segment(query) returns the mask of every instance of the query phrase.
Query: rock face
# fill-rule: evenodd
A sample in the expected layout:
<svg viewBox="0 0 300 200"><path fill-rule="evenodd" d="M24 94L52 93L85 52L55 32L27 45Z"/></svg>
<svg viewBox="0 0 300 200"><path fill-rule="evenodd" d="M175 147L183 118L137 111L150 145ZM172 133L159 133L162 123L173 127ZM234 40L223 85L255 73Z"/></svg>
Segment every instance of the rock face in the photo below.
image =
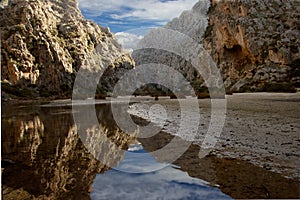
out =
<svg viewBox="0 0 300 200"><path fill-rule="evenodd" d="M233 91L291 91L293 86L300 87L300 23L300 2L290 0L286 1L276 0L269 0L265 1L257 0L245 0L223 1L212 0L212 4L209 10L209 25L207 28L204 39L204 46L212 56L221 71L226 88Z"/></svg>
<svg viewBox="0 0 300 200"><path fill-rule="evenodd" d="M118 44L114 35L106 28L101 27L90 21L85 20L78 9L78 4L77 0L44 0L42 1L24 0L1 1L0 23L1 47L1 80L9 83L11 87L24 88L29 90L30 95L43 96L70 96L77 71L82 67L89 71L98 71L107 69L117 73L108 72L112 80L116 79L117 74L122 73L133 66L133 60L123 52L122 47ZM109 89L115 83L105 81L106 85L102 85L103 90ZM98 59L97 65L90 60Z"/></svg>
<svg viewBox="0 0 300 200"><path fill-rule="evenodd" d="M256 91L293 91L295 87L300 87L300 20L300 5L299 1L261 0L235 0L231 1L225 0L204 0L195 4L191 11L185 11L177 18L166 24L164 28L175 30L188 36L205 49L212 57L220 71L224 84L226 90L235 92ZM174 68L183 74L196 90L205 86L203 78L193 67L189 61L181 57L160 50L158 53L149 52L147 56L140 56L138 52L133 55L137 65L148 62L147 60L154 60L155 63L162 63ZM154 32L150 32L146 37L151 37Z"/></svg>
<svg viewBox="0 0 300 200"><path fill-rule="evenodd" d="M197 90L201 89L203 86L203 78L197 70L193 66L191 62L196 57L203 51L202 44L202 39L208 23L208 19L207 12L211 3L208 0L204 1L200 1L193 6L192 10L183 12L179 17L174 19L168 23L161 29L153 29L140 41L139 48L131 54L135 61L137 67L142 64L155 63L164 65L172 68L181 73L192 86ZM174 86L180 85L174 78L174 73L170 73L165 78L170 80L170 82L174 81ZM142 48L149 45L164 46L169 48L169 50L162 48ZM174 89L168 88L174 92Z"/></svg>

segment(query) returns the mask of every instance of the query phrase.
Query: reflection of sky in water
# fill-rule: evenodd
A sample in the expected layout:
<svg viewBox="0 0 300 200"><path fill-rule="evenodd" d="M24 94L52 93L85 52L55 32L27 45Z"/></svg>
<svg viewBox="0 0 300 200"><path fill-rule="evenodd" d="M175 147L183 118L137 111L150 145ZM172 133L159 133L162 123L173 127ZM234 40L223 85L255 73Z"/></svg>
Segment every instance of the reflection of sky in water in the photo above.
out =
<svg viewBox="0 0 300 200"><path fill-rule="evenodd" d="M159 163L145 150L141 144L135 144L131 145L126 153L124 158L121 162L117 167L114 167L115 170L117 170L130 173L144 173L156 171L163 168L167 167L169 164Z"/></svg>
<svg viewBox="0 0 300 200"><path fill-rule="evenodd" d="M230 197L222 193L219 189L208 186L205 181L195 178L189 177L187 173L167 165L156 162L154 158L143 149L141 145L132 145L126 154L124 159L117 168L108 171L103 174L98 174L93 183L93 190L91 194L91 199L230 199ZM153 171L149 173L128 173L126 171L134 172ZM152 169L161 169L156 171Z"/></svg>

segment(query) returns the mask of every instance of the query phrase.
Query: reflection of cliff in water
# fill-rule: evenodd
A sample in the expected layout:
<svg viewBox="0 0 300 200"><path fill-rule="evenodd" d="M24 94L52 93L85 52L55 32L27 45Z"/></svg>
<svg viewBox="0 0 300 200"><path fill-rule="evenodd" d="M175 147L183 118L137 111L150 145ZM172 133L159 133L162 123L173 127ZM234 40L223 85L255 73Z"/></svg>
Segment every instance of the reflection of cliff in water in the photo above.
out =
<svg viewBox="0 0 300 200"><path fill-rule="evenodd" d="M2 106L2 166L4 169L2 176L2 189L4 198L25 199L30 199L34 197L57 199L67 199L73 197L80 199L89 199L89 191L96 174L103 172L109 168L98 161L86 150L77 133L77 128L74 123L72 117L71 108L30 107ZM87 137L99 137L104 134L106 135L108 140L115 143L119 148L126 149L131 139L128 135L122 133L114 124L111 115L109 106L103 106L97 110L100 125L89 127ZM101 150L103 154L108 155L106 159L111 159L117 163L123 158L122 152L107 148Z"/></svg>

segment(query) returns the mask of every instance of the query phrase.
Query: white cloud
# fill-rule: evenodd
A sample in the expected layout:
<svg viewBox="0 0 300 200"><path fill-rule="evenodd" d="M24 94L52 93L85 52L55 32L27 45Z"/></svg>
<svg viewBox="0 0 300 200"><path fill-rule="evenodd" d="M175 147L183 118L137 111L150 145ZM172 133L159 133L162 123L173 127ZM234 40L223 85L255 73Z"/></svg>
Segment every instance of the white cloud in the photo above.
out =
<svg viewBox="0 0 300 200"><path fill-rule="evenodd" d="M79 0L79 6L81 10L87 10L91 15L96 16L100 16L105 12L111 13L111 17L115 19L136 18L142 20L153 20L168 21L175 17L179 16L182 11L191 9L192 7L198 0L178 0L168 1L162 2L158 0L108 0L104 2L103 0Z"/></svg>
<svg viewBox="0 0 300 200"><path fill-rule="evenodd" d="M143 37L143 36L130 33L124 32L119 32L115 34L118 40L118 41L123 47L124 48L131 51L135 49L138 43Z"/></svg>

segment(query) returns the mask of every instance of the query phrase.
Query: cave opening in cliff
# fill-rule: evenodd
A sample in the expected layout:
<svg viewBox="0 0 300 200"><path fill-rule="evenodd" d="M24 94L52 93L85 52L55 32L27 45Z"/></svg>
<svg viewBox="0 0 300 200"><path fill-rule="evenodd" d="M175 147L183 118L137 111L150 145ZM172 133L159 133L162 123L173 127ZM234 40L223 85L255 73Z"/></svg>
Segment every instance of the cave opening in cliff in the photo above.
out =
<svg viewBox="0 0 300 200"><path fill-rule="evenodd" d="M229 48L225 46L224 45L223 57L230 63L232 63L232 67L238 70L238 71L242 71L242 70L247 63L252 62L250 61L249 60L249 56L248 58L247 53L243 52L243 48L240 45L236 44L231 47L233 48Z"/></svg>
<svg viewBox="0 0 300 200"><path fill-rule="evenodd" d="M236 44L235 46L234 44L232 48L227 48L229 47L224 46L224 52L225 56L235 57L239 57L242 53L242 48L241 46Z"/></svg>

